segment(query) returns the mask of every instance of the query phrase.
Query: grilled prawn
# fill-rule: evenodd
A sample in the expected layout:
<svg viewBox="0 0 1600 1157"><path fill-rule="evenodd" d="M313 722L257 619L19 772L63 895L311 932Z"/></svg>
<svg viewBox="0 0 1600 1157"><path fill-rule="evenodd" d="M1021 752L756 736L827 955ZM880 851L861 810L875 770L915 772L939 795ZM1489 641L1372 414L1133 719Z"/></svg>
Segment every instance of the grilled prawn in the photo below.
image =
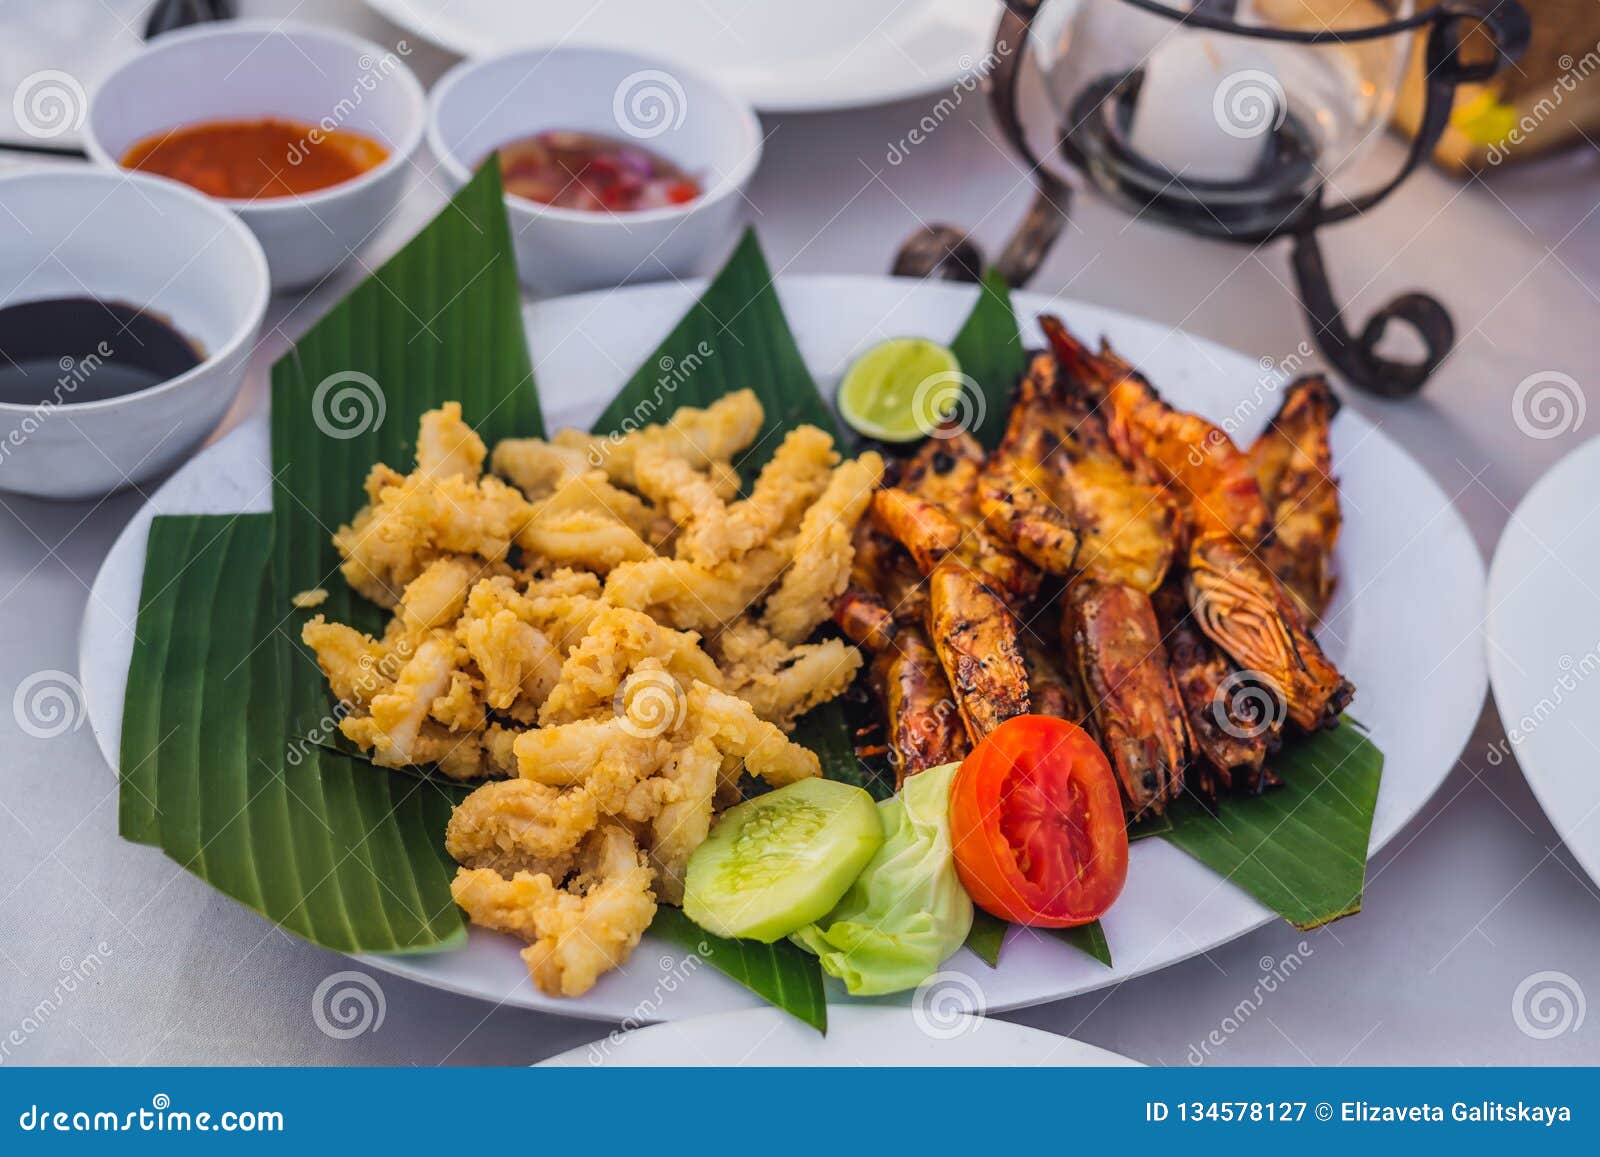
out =
<svg viewBox="0 0 1600 1157"><path fill-rule="evenodd" d="M848 587L835 604L833 616L836 625L853 641L878 653L891 646L903 624L920 624L925 621L926 595L920 574L902 547L868 518L862 518L853 535L854 553Z"/></svg>
<svg viewBox="0 0 1600 1157"><path fill-rule="evenodd" d="M879 654L873 663L873 675L880 688L887 724L887 741L898 788L908 775L964 758L971 748L968 736L937 655L919 628L906 626L897 637L894 647Z"/></svg>
<svg viewBox="0 0 1600 1157"><path fill-rule="evenodd" d="M1018 599L1018 587L1030 595L1038 580L1031 568L982 536L983 528L975 523L961 524L946 506L904 489L890 488L876 492L871 513L877 521L905 547L927 577L927 633L945 671L970 738L976 743L1006 719L1029 712L1031 704L1027 672L1021 652L1018 624L1006 601ZM911 477L913 482L928 487L926 478Z"/></svg>
<svg viewBox="0 0 1600 1157"><path fill-rule="evenodd" d="M1018 551L1056 574L1071 577L1061 648L1071 667L1069 678L1050 680L1048 667L1034 662L1034 708L1088 719L1117 769L1132 812L1158 812L1180 792L1189 737L1147 594L1163 581L1174 552L1175 511L1159 489L1137 478L1118 457L1092 396L1076 381L1061 375L1053 355L1041 352L1030 359L1005 436L979 486L990 524L1009 538ZM1072 550L1051 534L1063 526L1073 530Z"/></svg>
<svg viewBox="0 0 1600 1157"><path fill-rule="evenodd" d="M1072 581L1063 598L1062 632L1078 662L1080 677L1094 707L1094 719L1101 744L1118 773L1130 814L1159 814L1181 791L1190 738L1184 708L1172 675L1162 637L1149 597L1133 587L1082 578Z"/></svg>
<svg viewBox="0 0 1600 1157"><path fill-rule="evenodd" d="M979 502L979 478L985 464L984 451L968 433L940 431L940 435L929 439L903 468L897 486L924 505L917 517L928 517L930 524L913 530L902 525L902 530L925 540L923 547L912 547L904 534L889 527L891 533L910 549L925 574L931 568L918 553L934 545L926 536L933 532L944 543L954 527L954 547L945 551L979 571L992 590L1018 605L1032 599L1038 588L1040 572L1016 553L986 520ZM929 504L944 518L937 530L930 523L941 521L925 512ZM886 525L885 510L874 504L881 525Z"/></svg>
<svg viewBox="0 0 1600 1157"><path fill-rule="evenodd" d="M1145 478L1169 489L1185 509L1192 536L1227 532L1254 546L1271 524L1251 460L1239 450L1225 432L1199 416L1171 408L1142 376L1105 346L1095 354L1074 337L1057 318L1047 316L1039 319L1064 370L1082 381L1103 406L1111 438L1122 457L1134 465Z"/></svg>
<svg viewBox="0 0 1600 1157"><path fill-rule="evenodd" d="M1004 436L978 477L978 502L989 525L1023 557L1048 573L1070 574L1079 543L1078 531L1061 493L1060 479L1055 467L1058 449L1070 435L1066 412L1059 404L1054 359L1047 354L1033 355L1013 399Z"/></svg>
<svg viewBox="0 0 1600 1157"><path fill-rule="evenodd" d="M1271 531L1260 552L1264 560L1298 602L1309 623L1320 619L1334 590L1332 554L1341 529L1342 520L1337 483L1331 474L1330 425L1340 405L1322 375L1303 377L1289 386L1279 411L1248 452L1271 515Z"/></svg>
<svg viewBox="0 0 1600 1157"><path fill-rule="evenodd" d="M1111 414L1109 425L1118 449L1147 476L1164 484L1182 505L1188 529L1186 592L1197 624L1239 667L1257 673L1283 696L1289 718L1306 730L1333 725L1355 691L1328 659L1310 633L1297 599L1254 553L1271 523L1251 459L1237 448L1224 431L1196 415L1179 412L1163 401L1147 382L1107 349L1092 354L1055 319L1041 320L1060 359L1091 384Z"/></svg>
<svg viewBox="0 0 1600 1157"><path fill-rule="evenodd" d="M856 642L877 653L871 668L871 684L883 707L887 743L898 786L908 775L964 757L971 745L939 658L923 632L928 600L923 580L904 548L865 518L854 535L856 550L849 587L836 605L835 622Z"/></svg>
<svg viewBox="0 0 1600 1157"><path fill-rule="evenodd" d="M1191 767L1189 777L1193 787L1212 797L1236 788L1259 792L1265 756L1277 740L1283 717L1240 685L1237 669L1192 620L1182 585L1176 581L1166 584L1153 599L1178 692L1184 704L1198 767Z"/></svg>
<svg viewBox="0 0 1600 1157"><path fill-rule="evenodd" d="M1193 544L1185 588L1196 622L1241 668L1258 673L1272 692L1282 696L1289 719L1308 731L1333 726L1355 692L1311 636L1299 606L1273 574L1241 541L1224 535L1208 535Z"/></svg>

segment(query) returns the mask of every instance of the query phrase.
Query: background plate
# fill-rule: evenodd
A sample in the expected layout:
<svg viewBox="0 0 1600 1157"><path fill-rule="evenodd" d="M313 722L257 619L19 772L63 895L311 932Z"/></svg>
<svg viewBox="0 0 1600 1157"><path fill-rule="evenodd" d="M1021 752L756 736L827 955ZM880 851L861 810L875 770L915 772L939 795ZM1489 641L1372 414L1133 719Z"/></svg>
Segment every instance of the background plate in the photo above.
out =
<svg viewBox="0 0 1600 1157"><path fill-rule="evenodd" d="M1495 764L1514 755L1551 824L1591 878L1600 884L1600 440L1592 440L1572 451L1531 488L1511 518L1496 550L1490 574L1488 616L1489 666L1497 707L1513 748L1490 758Z"/></svg>
<svg viewBox="0 0 1600 1157"><path fill-rule="evenodd" d="M849 24L850 6L831 0L826 13L813 12L812 26L833 32L832 44L797 49L794 38L776 29L764 35L756 28L726 24L707 3L674 4L653 0L366 0L369 6L402 27L465 57L498 54L514 48L563 42L602 45L685 62L726 82L764 112L818 111L879 104L951 87L976 67L990 49L1001 6L981 0L904 0L882 17L866 5ZM745 20L763 12L762 0L743 0L732 5Z"/></svg>
<svg viewBox="0 0 1600 1157"><path fill-rule="evenodd" d="M1347 408L1333 426L1333 454L1347 518L1337 557L1340 582L1321 637L1327 651L1359 688L1353 710L1387 758L1371 837L1374 850L1391 840L1443 783L1480 713L1487 683L1481 629L1485 595L1484 566L1461 518L1425 471L1371 423ZM1275 918L1270 911L1170 845L1156 838L1133 846L1127 889L1103 922L1117 967L1110 970L1056 939L1015 930L995 971L964 950L944 967L970 978L960 999L968 1007L995 1010L1069 997L1164 967L1233 939ZM266 418L261 414L179 470L123 531L96 579L80 639L80 673L98 743L114 768L148 524L153 514L265 510L270 503ZM674 1019L758 1004L758 998L706 967L682 978L676 955L649 941L582 999L549 998L533 989L511 938L473 929L467 949L428 956L364 957L372 965L439 987L500 1002L601 1019ZM704 282L613 289L539 304L528 310L528 329L548 427L587 426L692 303ZM1272 379L1255 359L1148 321L1084 304L1019 292L1013 298L1028 341L1043 344L1032 318L1049 309L1086 337L1103 333L1176 404L1199 411L1248 442L1278 405ZM778 291L802 354L828 395L853 357L878 340L896 335L952 336L974 303L973 287L877 277L781 278Z"/></svg>
<svg viewBox="0 0 1600 1157"><path fill-rule="evenodd" d="M956 1013L946 1015L931 1006L909 1017L899 1010L853 1006L833 1006L826 1036L774 1008L747 1009L619 1032L544 1061L539 1067L845 1067L1137 1067L1131 1059L1069 1038L1018 1025Z"/></svg>

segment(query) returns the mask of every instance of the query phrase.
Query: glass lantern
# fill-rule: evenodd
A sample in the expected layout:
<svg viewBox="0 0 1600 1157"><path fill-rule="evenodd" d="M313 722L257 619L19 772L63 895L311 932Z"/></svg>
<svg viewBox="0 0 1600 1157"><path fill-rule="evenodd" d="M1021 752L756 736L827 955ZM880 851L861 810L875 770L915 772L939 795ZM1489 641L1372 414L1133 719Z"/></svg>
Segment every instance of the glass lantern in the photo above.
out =
<svg viewBox="0 0 1600 1157"><path fill-rule="evenodd" d="M1116 0L1053 0L1045 5L1031 28L1031 43L1064 132L1064 145L1097 186L1114 197L1197 231L1229 235L1255 232L1284 218L1322 182L1336 188L1387 124L1412 43L1409 36L1307 43L1262 38L1261 31L1357 30L1414 16L1412 0L1242 0L1228 13L1233 27L1225 31L1191 25L1195 10L1217 14L1217 0L1173 4L1160 15Z"/></svg>
<svg viewBox="0 0 1600 1157"><path fill-rule="evenodd" d="M1356 386L1393 398L1417 391L1452 348L1455 328L1445 308L1427 294L1407 293L1387 304L1352 335L1332 292L1316 235L1319 228L1363 214L1388 196L1431 154L1447 124L1458 84L1484 81L1526 48L1530 24L1515 0L1421 4L1412 0L1008 0L998 34L991 94L999 126L1034 174L1037 195L1027 217L995 265L1016 286L1032 275L1066 220L1073 182L1052 163L1059 155L1096 190L1130 212L1197 234L1253 245L1290 238L1299 293L1315 339L1330 362ZM1389 122L1401 78L1414 51L1425 53L1425 105L1419 129L1398 171L1364 192L1350 192L1360 161ZM968 277L982 262L966 235L937 227L904 247L895 271ZM1017 96L1024 59L1031 57L1044 81L1057 122L1050 158L1038 155L1022 126ZM1420 360L1398 361L1377 352L1391 320L1413 328L1426 352ZM1002 46L1020 44L1027 50L1008 54Z"/></svg>

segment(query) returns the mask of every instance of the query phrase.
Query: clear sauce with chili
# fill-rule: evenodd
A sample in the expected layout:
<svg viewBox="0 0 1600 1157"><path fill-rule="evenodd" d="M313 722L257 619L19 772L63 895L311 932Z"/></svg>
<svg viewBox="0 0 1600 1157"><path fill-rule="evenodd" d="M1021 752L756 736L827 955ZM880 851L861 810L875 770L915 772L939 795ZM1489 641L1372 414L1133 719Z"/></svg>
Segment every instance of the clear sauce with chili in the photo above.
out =
<svg viewBox="0 0 1600 1157"><path fill-rule="evenodd" d="M265 118L254 120L213 120L164 131L137 142L121 158L122 166L175 179L214 197L245 200L282 197L322 190L357 177L382 163L389 156L387 148L362 134L342 129L330 130L288 119Z"/></svg>
<svg viewBox="0 0 1600 1157"><path fill-rule="evenodd" d="M700 182L669 160L630 141L595 133L549 130L502 145L498 150L505 189L511 194L560 208L606 212L640 211L685 204L702 194Z"/></svg>

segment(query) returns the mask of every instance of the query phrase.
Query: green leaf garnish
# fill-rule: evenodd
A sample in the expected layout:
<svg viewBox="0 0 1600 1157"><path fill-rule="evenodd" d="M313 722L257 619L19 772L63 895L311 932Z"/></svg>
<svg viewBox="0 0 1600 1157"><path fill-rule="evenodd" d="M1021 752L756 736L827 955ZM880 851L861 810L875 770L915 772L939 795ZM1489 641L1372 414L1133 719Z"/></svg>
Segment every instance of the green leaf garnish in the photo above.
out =
<svg viewBox="0 0 1600 1157"><path fill-rule="evenodd" d="M995 449L1004 433L1012 391L1026 367L1026 356L1006 282L997 271L991 270L984 278L976 304L950 345L966 374L976 383L982 398L982 419L971 431L986 449Z"/></svg>
<svg viewBox="0 0 1600 1157"><path fill-rule="evenodd" d="M973 924L964 945L993 969L998 965L1006 932L1010 924L975 906Z"/></svg>
<svg viewBox="0 0 1600 1157"><path fill-rule="evenodd" d="M1192 800L1180 801L1168 810L1174 827L1162 837L1225 877L1300 929L1311 929L1360 910L1371 829L1383 765L1383 754L1348 718L1339 727L1288 741L1269 763L1284 784L1257 797L1224 799L1214 815Z"/></svg>
<svg viewBox="0 0 1600 1157"><path fill-rule="evenodd" d="M1062 940L1090 956L1108 968L1113 966L1109 944L1101 922L1097 920L1078 927L1050 930Z"/></svg>
<svg viewBox="0 0 1600 1157"><path fill-rule="evenodd" d="M354 596L339 577L330 534L361 505L363 479L374 461L409 467L419 416L445 399L457 399L487 439L542 431L496 165L489 165L397 255L319 322L273 370L274 512L270 515L158 518L152 526L123 726L120 829L130 839L157 845L193 874L304 938L341 952L435 950L464 943L465 921L449 894L453 866L443 850L443 832L460 786L382 771L330 747L338 720L317 666L297 640L303 616L288 603L298 590L326 587L324 613L367 630L381 629L382 612Z"/></svg>
<svg viewBox="0 0 1600 1157"><path fill-rule="evenodd" d="M975 909L974 925L964 945L992 968L998 966L1006 932L1012 925L979 909ZM1027 929L1033 935L1050 934L1073 946L1108 967L1113 965L1108 941L1100 921L1095 921L1085 925L1064 929Z"/></svg>
<svg viewBox="0 0 1600 1157"><path fill-rule="evenodd" d="M151 527L138 634L129 674L121 753L120 832L128 839L157 846L185 869L299 936L336 950L399 952L453 947L465 942L465 923L449 894L450 864L441 845L452 797L436 783L375 773L369 766L295 739L286 726L289 683L309 676L294 667L293 645L278 628L287 605L272 581L273 515L157 517Z"/></svg>
<svg viewBox="0 0 1600 1157"><path fill-rule="evenodd" d="M649 931L686 951L824 1034L827 1027L827 1011L821 966L817 958L786 940L771 944L720 938L705 932L678 909L662 905L659 909Z"/></svg>

